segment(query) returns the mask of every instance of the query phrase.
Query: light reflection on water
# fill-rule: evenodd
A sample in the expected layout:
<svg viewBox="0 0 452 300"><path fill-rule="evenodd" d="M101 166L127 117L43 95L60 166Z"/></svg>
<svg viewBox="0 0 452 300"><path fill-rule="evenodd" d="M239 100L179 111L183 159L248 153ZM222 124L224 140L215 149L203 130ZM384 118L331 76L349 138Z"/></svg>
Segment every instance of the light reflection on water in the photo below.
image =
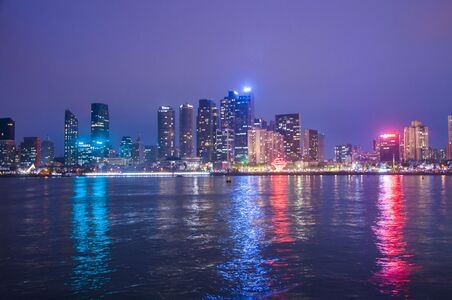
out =
<svg viewBox="0 0 452 300"><path fill-rule="evenodd" d="M73 222L72 238L74 245L75 254L73 257L74 265L71 285L76 293L88 290L97 290L102 288L109 280L109 273L112 272L109 266L110 256L110 246L111 242L108 233L109 229L108 214L107 178L96 178L76 177L74 184L74 196L72 200L73 206L72 212Z"/></svg>
<svg viewBox="0 0 452 300"><path fill-rule="evenodd" d="M373 229L377 239L376 245L380 253L376 260L376 264L380 270L374 274L373 279L379 287L382 293L398 296L408 297L408 285L410 282L410 276L415 266L410 260L414 256L408 251L407 243L404 236L404 229L406 221L406 217L404 205L404 198L402 190L401 176L381 176L379 186L379 195L377 205L379 212L378 218Z"/></svg>

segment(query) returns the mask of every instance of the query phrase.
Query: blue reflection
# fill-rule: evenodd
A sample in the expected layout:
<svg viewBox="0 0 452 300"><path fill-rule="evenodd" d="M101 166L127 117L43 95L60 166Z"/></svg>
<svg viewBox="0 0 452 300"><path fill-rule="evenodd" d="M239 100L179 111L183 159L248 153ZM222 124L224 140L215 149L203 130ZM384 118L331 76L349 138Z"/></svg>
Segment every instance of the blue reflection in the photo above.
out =
<svg viewBox="0 0 452 300"><path fill-rule="evenodd" d="M228 221L231 232L232 245L224 247L232 251L224 254L232 258L223 264L218 266L220 274L228 281L232 289L226 292L236 295L251 297L261 295L269 291L268 280L266 277L265 262L261 253L264 240L264 230L262 226L264 215L261 207L257 203L255 192L255 183L247 182L256 178L239 178L240 182L232 194L232 206Z"/></svg>
<svg viewBox="0 0 452 300"><path fill-rule="evenodd" d="M108 274L112 272L108 264L110 260L110 246L111 242L108 233L109 229L107 200L107 179L100 177L95 178L77 177L74 180L74 191L72 215L73 219L73 224L72 237L76 254L73 257L74 265L71 284L75 292L82 292L88 290L96 290L102 288L110 279ZM91 187L91 195L89 192Z"/></svg>

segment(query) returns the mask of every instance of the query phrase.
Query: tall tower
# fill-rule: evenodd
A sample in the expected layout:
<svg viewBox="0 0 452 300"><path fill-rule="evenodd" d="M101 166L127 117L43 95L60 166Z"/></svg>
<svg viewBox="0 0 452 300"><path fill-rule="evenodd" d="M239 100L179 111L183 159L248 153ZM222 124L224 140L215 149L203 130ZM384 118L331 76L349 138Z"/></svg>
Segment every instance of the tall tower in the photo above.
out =
<svg viewBox="0 0 452 300"><path fill-rule="evenodd" d="M215 139L216 131L218 127L218 110L214 101L206 99L200 99L199 102L197 120L197 156L201 157L203 162L212 162L214 159Z"/></svg>
<svg viewBox="0 0 452 300"><path fill-rule="evenodd" d="M292 114L284 114L276 115L275 120L275 128L277 132L283 135L285 156L287 160L292 161L298 160L302 158L301 145L301 134L300 117L298 113Z"/></svg>
<svg viewBox="0 0 452 300"><path fill-rule="evenodd" d="M77 145L78 137L78 121L74 114L70 110L66 110L65 113L64 137L64 161L66 166L73 166L77 165L78 161Z"/></svg>
<svg viewBox="0 0 452 300"><path fill-rule="evenodd" d="M234 129L235 133L235 161L247 163L248 161L248 130L251 129L254 122L254 97L251 88L245 87L243 90L243 94L239 95L237 100L235 102Z"/></svg>
<svg viewBox="0 0 452 300"><path fill-rule="evenodd" d="M180 157L193 157L194 153L194 140L193 142L194 134L194 120L193 105L187 103L180 105L179 110L179 135Z"/></svg>
<svg viewBox="0 0 452 300"><path fill-rule="evenodd" d="M110 122L108 106L107 104L99 103L91 103L91 141L93 150L93 154L96 159L104 158L108 156L109 152L110 144L110 133L109 126Z"/></svg>
<svg viewBox="0 0 452 300"><path fill-rule="evenodd" d="M175 156L176 152L175 151L175 114L173 108L169 106L160 106L158 110L158 146L159 158L162 159L169 157Z"/></svg>
<svg viewBox="0 0 452 300"><path fill-rule="evenodd" d="M428 127L424 126L420 121L411 121L411 125L404 128L404 147L403 156L405 161L420 161L426 159L429 146L428 131Z"/></svg>
<svg viewBox="0 0 452 300"><path fill-rule="evenodd" d="M16 150L15 139L15 123L13 119L9 118L0 118L0 166L5 167L12 167L15 163L15 154Z"/></svg>
<svg viewBox="0 0 452 300"><path fill-rule="evenodd" d="M43 165L46 166L50 165L53 163L54 159L54 143L48 137L47 139L42 141L41 148L41 160Z"/></svg>

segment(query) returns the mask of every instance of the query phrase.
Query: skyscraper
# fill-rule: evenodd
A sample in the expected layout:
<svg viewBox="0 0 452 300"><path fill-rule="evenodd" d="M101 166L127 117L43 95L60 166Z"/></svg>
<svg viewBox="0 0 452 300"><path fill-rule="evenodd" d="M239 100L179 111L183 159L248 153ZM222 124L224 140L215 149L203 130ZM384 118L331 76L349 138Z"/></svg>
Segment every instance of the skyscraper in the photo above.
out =
<svg viewBox="0 0 452 300"><path fill-rule="evenodd" d="M65 165L69 166L73 166L77 165L78 161L77 153L78 145L77 146L78 138L78 121L74 114L70 110L66 110L65 113L64 137L64 159Z"/></svg>
<svg viewBox="0 0 452 300"><path fill-rule="evenodd" d="M175 114L173 108L168 106L160 106L158 110L158 142L159 158L162 159L175 156L176 152L175 143Z"/></svg>
<svg viewBox="0 0 452 300"><path fill-rule="evenodd" d="M224 98L220 100L220 125L221 129L226 129L224 128L232 129L232 131L235 127L235 109L236 101L238 96L238 92L236 91L229 91L227 96Z"/></svg>
<svg viewBox="0 0 452 300"><path fill-rule="evenodd" d="M339 163L350 163L352 160L353 149L351 144L343 144L345 145L341 145L335 146L335 161Z"/></svg>
<svg viewBox="0 0 452 300"><path fill-rule="evenodd" d="M20 145L20 162L21 166L27 168L33 165L36 167L40 166L41 158L41 143L39 137L24 137L23 141Z"/></svg>
<svg viewBox="0 0 452 300"><path fill-rule="evenodd" d="M203 162L214 162L215 138L216 131L218 127L218 110L214 101L206 99L200 99L199 102L197 120L197 155L201 158Z"/></svg>
<svg viewBox="0 0 452 300"><path fill-rule="evenodd" d="M313 161L322 162L324 159L324 135L317 130L311 129L306 129L304 132L303 155L305 159L309 161Z"/></svg>
<svg viewBox="0 0 452 300"><path fill-rule="evenodd" d="M380 135L378 139L375 142L375 149L379 154L380 162L396 162L396 163L400 161L400 137L399 133L385 133Z"/></svg>
<svg viewBox="0 0 452 300"><path fill-rule="evenodd" d="M276 115L275 120L276 131L282 135L284 140L284 146L285 156L287 160L294 161L298 160L302 158L301 145L301 132L300 117L298 113L293 114L284 114Z"/></svg>
<svg viewBox="0 0 452 300"><path fill-rule="evenodd" d="M452 160L452 114L448 116L448 143L446 148L447 158L448 160Z"/></svg>
<svg viewBox="0 0 452 300"><path fill-rule="evenodd" d="M404 146L403 156L405 161L419 161L427 159L428 153L429 144L428 133L428 127L424 126L420 121L411 121L411 125L404 128Z"/></svg>
<svg viewBox="0 0 452 300"><path fill-rule="evenodd" d="M248 133L248 158L250 164L268 164L272 162L276 157L284 155L284 141L283 137L280 133L260 128L255 127L250 129Z"/></svg>
<svg viewBox="0 0 452 300"><path fill-rule="evenodd" d="M119 156L122 158L131 159L132 157L133 142L131 137L129 136L123 136L120 143Z"/></svg>
<svg viewBox="0 0 452 300"><path fill-rule="evenodd" d="M145 161L145 149L144 145L141 140L138 136L133 144L132 151L132 161L134 165L140 165L144 163Z"/></svg>
<svg viewBox="0 0 452 300"><path fill-rule="evenodd" d="M15 140L15 123L13 119L11 118L0 118L0 140Z"/></svg>
<svg viewBox="0 0 452 300"><path fill-rule="evenodd" d="M179 110L179 134L180 156L183 157L193 157L194 153L194 140L193 142L194 134L194 122L193 105L187 103L180 105Z"/></svg>
<svg viewBox="0 0 452 300"><path fill-rule="evenodd" d="M220 162L228 162L228 168L233 164L234 160L234 129L225 128L223 129L217 129L215 139L215 161Z"/></svg>
<svg viewBox="0 0 452 300"><path fill-rule="evenodd" d="M91 145L93 149L93 154L95 159L104 158L108 156L110 145L110 135L109 126L110 122L108 106L107 104L99 103L91 103Z"/></svg>
<svg viewBox="0 0 452 300"><path fill-rule="evenodd" d="M54 160L54 144L48 137L47 139L42 141L41 148L41 160L43 165L46 166L47 166L52 164Z"/></svg>
<svg viewBox="0 0 452 300"><path fill-rule="evenodd" d="M235 102L234 126L235 136L235 161L241 163L248 163L248 130L252 128L254 121L254 97L251 88L245 87L242 94L238 96L238 98Z"/></svg>

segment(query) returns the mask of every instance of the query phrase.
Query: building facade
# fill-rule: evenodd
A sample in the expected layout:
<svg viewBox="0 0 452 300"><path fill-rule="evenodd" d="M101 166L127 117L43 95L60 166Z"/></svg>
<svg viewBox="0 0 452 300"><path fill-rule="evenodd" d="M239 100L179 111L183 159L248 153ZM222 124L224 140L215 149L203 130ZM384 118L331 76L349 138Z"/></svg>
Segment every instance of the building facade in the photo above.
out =
<svg viewBox="0 0 452 300"><path fill-rule="evenodd" d="M97 160L108 157L110 146L110 122L108 105L103 103L91 103L91 144L94 158Z"/></svg>
<svg viewBox="0 0 452 300"><path fill-rule="evenodd" d="M396 163L400 162L400 137L399 133L384 133L379 136L376 140L374 144L374 149L378 152L379 156L379 161L381 162L388 163L392 162Z"/></svg>
<svg viewBox="0 0 452 300"><path fill-rule="evenodd" d="M324 159L325 138L324 134L314 129L304 129L303 148L303 156L305 160L310 161L322 162Z"/></svg>
<svg viewBox="0 0 452 300"><path fill-rule="evenodd" d="M197 120L197 156L201 158L202 162L214 162L215 138L216 131L218 128L218 110L214 101L206 99L200 99L199 102Z"/></svg>
<svg viewBox="0 0 452 300"><path fill-rule="evenodd" d="M335 151L334 149L335 155L335 161L339 163L352 163L353 149L351 144L343 144L345 145L341 145L335 146Z"/></svg>
<svg viewBox="0 0 452 300"><path fill-rule="evenodd" d="M284 142L284 149L285 159L289 161L296 161L302 158L301 143L301 128L300 117L298 113L293 114L282 114L276 115L275 120L275 130L283 136Z"/></svg>
<svg viewBox="0 0 452 300"><path fill-rule="evenodd" d="M234 126L235 140L234 144L235 146L235 163L248 163L248 130L253 127L254 119L254 97L252 92L250 88L244 88L243 93L239 95L235 102Z"/></svg>
<svg viewBox="0 0 452 300"><path fill-rule="evenodd" d="M448 160L452 160L452 114L448 116L448 142L446 146L446 156Z"/></svg>
<svg viewBox="0 0 452 300"><path fill-rule="evenodd" d="M20 145L20 165L25 168L27 168L33 165L38 168L41 164L41 143L39 137L24 137L23 141Z"/></svg>
<svg viewBox="0 0 452 300"><path fill-rule="evenodd" d="M129 161L132 157L132 154L133 142L131 137L129 136L123 136L120 143L119 154L120 157L122 158L129 159Z"/></svg>
<svg viewBox="0 0 452 300"><path fill-rule="evenodd" d="M52 165L54 161L54 143L48 137L47 139L42 141L41 148L41 157L42 165L47 166Z"/></svg>
<svg viewBox="0 0 452 300"><path fill-rule="evenodd" d="M158 116L157 120L158 124L158 145L159 159L164 159L170 157L174 157L176 153L175 136L175 113L172 107L168 106L160 106L158 110Z"/></svg>
<svg viewBox="0 0 452 300"><path fill-rule="evenodd" d="M70 110L66 110L65 113L64 136L64 161L66 166L74 166L78 164L78 156L77 152L78 146L77 147L78 137L78 120L74 114Z"/></svg>
<svg viewBox="0 0 452 300"><path fill-rule="evenodd" d="M10 168L15 165L16 148L15 139L15 121L11 118L0 118L0 167Z"/></svg>
<svg viewBox="0 0 452 300"><path fill-rule="evenodd" d="M406 161L420 161L428 159L429 140L428 127L424 126L420 121L412 121L410 125L404 128L403 153L403 159Z"/></svg>
<svg viewBox="0 0 452 300"><path fill-rule="evenodd" d="M193 105L187 103L180 105L179 110L179 138L180 156L185 158L186 157L194 157L194 110Z"/></svg>

